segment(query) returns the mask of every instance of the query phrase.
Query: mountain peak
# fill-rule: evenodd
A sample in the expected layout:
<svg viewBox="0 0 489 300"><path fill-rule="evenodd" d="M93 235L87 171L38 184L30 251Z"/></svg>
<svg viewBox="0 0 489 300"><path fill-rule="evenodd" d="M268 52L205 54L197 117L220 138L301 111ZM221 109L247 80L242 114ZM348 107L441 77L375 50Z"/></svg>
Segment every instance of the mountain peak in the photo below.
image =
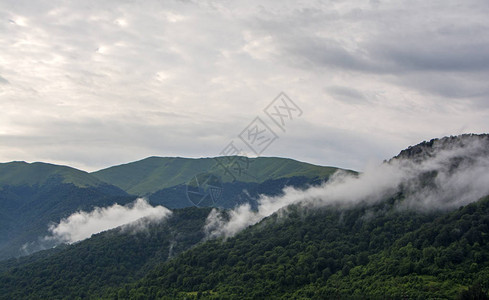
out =
<svg viewBox="0 0 489 300"><path fill-rule="evenodd" d="M31 186L43 184L50 180L58 180L64 183L71 183L80 187L97 186L103 183L101 181L88 173L71 167L52 164L48 163L38 162L29 163L24 161L14 161L7 163L0 163L0 185L13 185L11 186L27 185Z"/></svg>
<svg viewBox="0 0 489 300"><path fill-rule="evenodd" d="M223 182L239 181L260 183L266 180L286 177L301 176L310 178L319 177L324 178L329 176L337 170L337 168L313 165L286 158L272 157L259 157L253 158L230 156L217 157L195 158L169 157L157 157L153 156L138 161L108 168L91 173L99 179L115 185L131 194L144 195L169 187L184 184L199 173L211 173L221 177ZM224 167L235 171L237 162L241 169L233 176L224 171Z"/></svg>
<svg viewBox="0 0 489 300"><path fill-rule="evenodd" d="M450 150L458 147L465 148L470 146L479 145L479 143L489 146L489 134L463 134L456 136L448 136L441 138L436 138L429 141L424 141L414 146L410 146L402 151L396 156L391 159L411 159L417 161L421 161L433 156L437 152L440 150ZM489 149L489 147L485 147L485 149ZM480 148L484 150L484 147Z"/></svg>

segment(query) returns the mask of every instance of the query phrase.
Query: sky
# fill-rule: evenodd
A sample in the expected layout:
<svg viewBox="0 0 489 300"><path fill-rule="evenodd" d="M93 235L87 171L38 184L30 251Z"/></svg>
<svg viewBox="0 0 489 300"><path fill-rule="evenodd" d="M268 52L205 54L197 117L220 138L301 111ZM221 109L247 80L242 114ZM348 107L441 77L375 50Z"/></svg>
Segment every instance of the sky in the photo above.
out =
<svg viewBox="0 0 489 300"><path fill-rule="evenodd" d="M208 157L228 153L230 143L244 154L287 157L316 164L361 170L368 164L388 159L410 145L434 138L465 133L489 132L489 4L486 0L378 1L152 1L66 1L2 0L0 7L0 161L40 161L67 165L90 171L153 156ZM265 130L268 135L256 138Z"/></svg>

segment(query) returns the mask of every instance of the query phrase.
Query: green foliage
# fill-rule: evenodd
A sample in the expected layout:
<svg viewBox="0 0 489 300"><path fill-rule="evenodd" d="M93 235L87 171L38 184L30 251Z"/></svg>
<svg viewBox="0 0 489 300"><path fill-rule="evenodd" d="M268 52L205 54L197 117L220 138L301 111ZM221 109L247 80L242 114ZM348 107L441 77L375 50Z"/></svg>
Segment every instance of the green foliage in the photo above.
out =
<svg viewBox="0 0 489 300"><path fill-rule="evenodd" d="M402 200L402 194L374 206L360 206L343 210L332 208L317 209L300 206L291 206L227 240L210 240L200 244L204 236L203 226L210 209L190 208L176 211L167 222L150 225L146 231L136 233L115 229L70 246L64 246L24 258L0 263L0 299L67 299L90 298L127 299L316 299L346 298L351 299L457 299L486 299L489 291L489 197L451 212L434 211L425 213L400 209L395 204ZM62 184L55 180L47 180L40 191L37 186L4 186L0 193L0 203L7 209L0 213L7 220L16 220L9 212L23 207L24 195L43 195L32 212L41 211L52 217L52 208L59 215L65 207L59 200L64 196L71 196L71 208L82 205L82 199L97 199L103 203L107 194L97 189L81 189L72 184ZM252 186L254 195L264 191L274 194L280 193L279 184L284 177L257 182L225 182L229 190ZM314 180L289 167L287 181L299 186ZM257 162L255 166L264 168L259 175L275 176ZM55 195L55 201L47 201L47 195ZM15 199L15 203L4 200Z"/></svg>
<svg viewBox="0 0 489 300"><path fill-rule="evenodd" d="M79 210L91 210L95 206L108 206L117 203L124 205L134 200L136 196L131 196L118 187L104 182L104 180L112 180L129 191L145 194L150 191L158 190L148 197L151 205L163 205L173 209L194 206L187 198L184 184L190 177L202 172L215 172L216 162L212 159L161 158L153 157L141 161L104 170L91 174L68 167L42 163L13 162L0 165L0 260L31 253L52 245L40 245L39 238L48 235L48 225ZM251 159L249 170L255 175L241 181L230 182L229 178L223 184L223 194L218 206L230 208L242 203L250 203L254 205L259 194L277 195L286 185L299 187L319 183L337 169L320 167L288 159L270 158Z"/></svg>
<svg viewBox="0 0 489 300"><path fill-rule="evenodd" d="M169 219L158 224L150 223L146 229L135 231L135 227L119 228L96 235L85 241L69 246L65 245L60 249L51 250L39 253L34 256L0 263L0 299L30 299L34 298L51 299L67 299L86 298L89 294L96 295L101 288L115 287L125 283L139 279L156 265L181 252L202 240L204 236L202 228L210 209L187 208L175 211Z"/></svg>
<svg viewBox="0 0 489 300"><path fill-rule="evenodd" d="M489 249L487 244L489 237L489 197L451 213L426 214L392 209L385 203L374 208L357 208L344 211L333 210L309 211L296 207L289 208L284 218L273 216L226 241L216 240L202 244L159 266L140 281L120 289L107 289L105 296L114 299L118 293L127 293L132 300L137 295L157 299L169 297L197 298L197 294L205 298L221 299L236 298L248 299L261 298L314 298L318 299L341 298L375 299L380 298L406 298L413 299L470 297L474 295L487 295L489 284Z"/></svg>
<svg viewBox="0 0 489 300"><path fill-rule="evenodd" d="M489 290L489 197L449 213L436 212L426 213L395 209L395 199L370 207L358 207L346 210L330 209L309 209L299 206L292 206L227 240L212 240L196 245L204 236L202 228L210 209L189 208L176 211L168 221L136 234L118 229L103 233L64 249L56 249L17 261L0 264L0 299L56 298L159 299L254 299L258 298L305 299L352 298L356 299L401 298L417 299L436 298L485 299ZM170 251L174 254L169 261Z"/></svg>
<svg viewBox="0 0 489 300"><path fill-rule="evenodd" d="M117 203L123 204L133 201L135 197L129 195L121 189L103 182L89 173L68 167L42 163L11 162L0 164L0 259L22 255L39 250L38 239L46 235L49 223L56 222L78 210L86 210L98 206L105 206Z"/></svg>

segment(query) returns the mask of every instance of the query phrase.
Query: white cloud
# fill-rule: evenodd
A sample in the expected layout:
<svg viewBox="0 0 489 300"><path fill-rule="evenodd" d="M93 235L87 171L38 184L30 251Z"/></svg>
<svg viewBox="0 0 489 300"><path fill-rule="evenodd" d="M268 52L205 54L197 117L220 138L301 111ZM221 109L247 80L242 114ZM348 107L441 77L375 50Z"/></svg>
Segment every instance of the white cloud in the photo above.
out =
<svg viewBox="0 0 489 300"><path fill-rule="evenodd" d="M130 1L39 2L6 0L0 3L0 76L9 82L0 80L1 111L0 116L0 161L20 160L56 162L91 170L152 155L214 156L253 119L280 91L284 91L300 105L305 113L294 134L282 135L279 143L269 148L266 155L286 156L317 163L359 169L368 158L378 159L384 148L399 149L422 140L449 134L488 131L487 79L489 74L487 30L489 26L487 5L482 1L411 1L407 4L401 1L379 2L255 1L245 3L205 1L134 2ZM375 132L368 151L346 150L342 147L353 136L369 136ZM83 148L83 156L71 150ZM351 101L362 95L362 101Z"/></svg>
<svg viewBox="0 0 489 300"><path fill-rule="evenodd" d="M134 230L140 230L144 227L145 223L140 221L141 217L150 222L160 221L168 217L171 213L171 211L162 206L152 207L146 200L139 198L132 204L125 206L115 204L109 207L97 208L89 212L80 211L73 214L66 218L61 220L59 224L54 224L49 227L49 231L51 232L51 236L45 237L46 240L62 243L72 243L86 239L97 233L118 227L124 225L128 226Z"/></svg>
<svg viewBox="0 0 489 300"><path fill-rule="evenodd" d="M355 176L343 171L338 172L327 182L321 186L300 190L292 188L284 188L283 195L271 197L262 195L258 201L258 208L253 210L249 204L242 205L229 212L228 219L224 218L218 210L212 210L208 217L205 228L208 236L213 237L220 236L229 237L292 204L317 207L331 207L348 208L362 204L370 205L383 201L401 191L405 194L405 199L398 203L398 208L425 210L442 210L455 208L478 200L484 196L489 195L489 150L489 138L480 139L468 136L458 142L447 146L443 141L435 143L433 149L428 151L428 155L419 161L403 158L392 160L388 163L368 166L362 174ZM425 176L436 170L436 174L430 184Z"/></svg>

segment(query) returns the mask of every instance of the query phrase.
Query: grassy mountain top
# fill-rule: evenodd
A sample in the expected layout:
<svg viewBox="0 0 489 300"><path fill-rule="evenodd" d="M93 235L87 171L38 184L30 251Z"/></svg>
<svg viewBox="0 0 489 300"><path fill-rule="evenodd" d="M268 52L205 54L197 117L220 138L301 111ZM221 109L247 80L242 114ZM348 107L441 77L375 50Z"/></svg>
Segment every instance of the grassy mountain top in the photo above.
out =
<svg viewBox="0 0 489 300"><path fill-rule="evenodd" d="M188 182L191 178L200 173L212 173L217 175L225 182L230 182L234 180L260 183L266 180L299 176L311 178L326 178L335 172L338 168L319 166L284 158L264 157L253 158L237 157L222 157L216 158L224 164L220 166L214 158L202 158L196 159L173 157L150 157L142 160L105 169L92 173L96 177L101 180L117 186L131 194L142 195L149 194L168 187L174 186Z"/></svg>
<svg viewBox="0 0 489 300"><path fill-rule="evenodd" d="M0 163L0 185L20 186L25 185L29 186L42 185L51 180L58 180L64 183L71 183L78 187L97 186L103 184L100 180L86 172L69 167L56 165L47 163L37 162L31 163L16 161L17 162L4 163Z"/></svg>

